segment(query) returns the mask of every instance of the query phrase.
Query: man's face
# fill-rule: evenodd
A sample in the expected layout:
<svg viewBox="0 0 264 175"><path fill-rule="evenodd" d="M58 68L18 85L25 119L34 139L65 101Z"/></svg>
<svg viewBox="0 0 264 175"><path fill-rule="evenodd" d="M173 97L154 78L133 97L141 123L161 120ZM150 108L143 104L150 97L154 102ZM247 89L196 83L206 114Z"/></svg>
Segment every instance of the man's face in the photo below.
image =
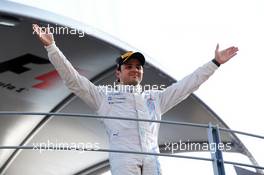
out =
<svg viewBox="0 0 264 175"><path fill-rule="evenodd" d="M143 68L140 63L139 60L135 59L131 58L133 59L128 60L125 64L121 65L121 69L116 71L116 75L118 79L119 79L121 84L128 85L138 85L142 81L143 75Z"/></svg>

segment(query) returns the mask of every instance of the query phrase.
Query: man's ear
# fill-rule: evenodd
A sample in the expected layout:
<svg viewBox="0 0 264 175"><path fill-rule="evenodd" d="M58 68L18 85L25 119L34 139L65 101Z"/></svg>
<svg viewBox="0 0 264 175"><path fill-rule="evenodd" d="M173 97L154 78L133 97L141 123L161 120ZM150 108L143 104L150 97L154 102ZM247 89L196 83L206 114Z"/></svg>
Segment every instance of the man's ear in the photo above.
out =
<svg viewBox="0 0 264 175"><path fill-rule="evenodd" d="M120 75L120 70L116 69L115 72L116 79L119 80L120 78L119 79Z"/></svg>

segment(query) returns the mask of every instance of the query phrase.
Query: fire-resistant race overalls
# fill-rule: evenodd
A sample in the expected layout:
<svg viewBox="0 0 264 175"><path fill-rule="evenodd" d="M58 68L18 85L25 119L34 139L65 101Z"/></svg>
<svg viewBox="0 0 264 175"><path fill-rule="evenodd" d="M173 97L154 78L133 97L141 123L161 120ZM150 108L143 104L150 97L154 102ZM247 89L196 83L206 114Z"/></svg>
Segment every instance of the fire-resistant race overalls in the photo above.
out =
<svg viewBox="0 0 264 175"><path fill-rule="evenodd" d="M114 88L103 88L96 86L83 76L78 73L54 43L46 47L48 54L50 60L62 78L67 87L80 98L99 115L106 116L111 116L129 118L144 119L161 120L161 115L163 114L183 100L199 87L204 82L211 76L218 67L211 61L196 70L191 74L187 76L183 79L175 83L163 90L149 90L141 92L138 88L140 86L133 87L126 85L119 85ZM109 138L110 149L159 153L158 140L159 123L150 122L141 122L121 120L117 120L103 119ZM110 153L110 161L111 171L113 175L156 175L161 174L160 165L157 156L133 154L115 153Z"/></svg>

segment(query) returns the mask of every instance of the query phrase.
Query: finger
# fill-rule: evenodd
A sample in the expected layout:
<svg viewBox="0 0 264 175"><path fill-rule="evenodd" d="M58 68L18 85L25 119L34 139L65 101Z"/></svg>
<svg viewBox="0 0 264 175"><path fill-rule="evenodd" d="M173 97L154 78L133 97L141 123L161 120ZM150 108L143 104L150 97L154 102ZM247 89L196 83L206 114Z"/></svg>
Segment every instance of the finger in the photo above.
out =
<svg viewBox="0 0 264 175"><path fill-rule="evenodd" d="M230 58L228 59L230 59L236 55L238 54L236 52L234 53L231 55L230 54Z"/></svg>
<svg viewBox="0 0 264 175"><path fill-rule="evenodd" d="M35 25L33 25L33 27L34 33L35 33L39 36L40 35L39 26Z"/></svg>
<svg viewBox="0 0 264 175"><path fill-rule="evenodd" d="M215 50L215 52L218 52L219 48L219 43L218 42Z"/></svg>
<svg viewBox="0 0 264 175"><path fill-rule="evenodd" d="M32 24L32 27L35 32L38 32L36 31L37 25L36 24Z"/></svg>
<svg viewBox="0 0 264 175"><path fill-rule="evenodd" d="M38 25L36 24L32 24L32 28L36 28Z"/></svg>
<svg viewBox="0 0 264 175"><path fill-rule="evenodd" d="M33 27L40 27L36 24L32 24Z"/></svg>
<svg viewBox="0 0 264 175"><path fill-rule="evenodd" d="M229 47L231 48L228 48L222 51L223 53L227 55L231 55L236 52L236 49L233 47Z"/></svg>
<svg viewBox="0 0 264 175"><path fill-rule="evenodd" d="M227 50L238 51L238 48L233 46L226 49Z"/></svg>
<svg viewBox="0 0 264 175"><path fill-rule="evenodd" d="M233 50L238 51L239 50L238 47L234 47Z"/></svg>
<svg viewBox="0 0 264 175"><path fill-rule="evenodd" d="M50 33L50 27L47 27L47 31L46 31L49 35Z"/></svg>
<svg viewBox="0 0 264 175"><path fill-rule="evenodd" d="M33 28L35 32L36 32L39 37L41 37L41 36L44 32L43 31L39 26L35 24L34 26L33 24Z"/></svg>
<svg viewBox="0 0 264 175"><path fill-rule="evenodd" d="M238 48L234 47L228 49L228 53L233 54L231 53L236 53L238 50Z"/></svg>

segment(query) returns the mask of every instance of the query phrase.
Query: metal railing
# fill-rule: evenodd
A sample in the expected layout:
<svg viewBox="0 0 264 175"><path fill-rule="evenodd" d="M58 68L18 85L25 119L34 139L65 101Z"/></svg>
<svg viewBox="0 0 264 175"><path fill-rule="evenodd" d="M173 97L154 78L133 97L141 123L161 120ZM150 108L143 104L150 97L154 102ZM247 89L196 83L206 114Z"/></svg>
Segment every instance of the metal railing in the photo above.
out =
<svg viewBox="0 0 264 175"><path fill-rule="evenodd" d="M150 122L167 124L187 126L190 127L208 128L208 139L209 143L213 143L216 144L221 143L221 136L220 131L239 134L257 138L264 140L264 136L258 135L230 129L218 127L218 125L212 125L211 123L207 124L199 124L195 123L181 122L161 120L154 120L142 119L128 118L108 116L102 116L89 114L71 113L57 113L35 112L20 112L0 111L0 116L15 116L19 115L40 116L49 116L72 117L77 117L106 119L121 120L125 120L143 122ZM238 165L239 166L254 168L256 169L257 173L263 174L264 166L246 164L237 162L223 160L222 154L222 150L220 150L217 146L215 152L211 152L211 158L188 156L163 153L140 152L136 151L105 149L93 149L70 147L58 147L34 146L10 146L0 145L0 149L28 149L32 150L36 149L49 150L69 150L86 151L109 152L129 154L134 154L149 155L171 157L189 159L199 160L206 161L211 161L213 165L214 175L225 175L224 164Z"/></svg>

